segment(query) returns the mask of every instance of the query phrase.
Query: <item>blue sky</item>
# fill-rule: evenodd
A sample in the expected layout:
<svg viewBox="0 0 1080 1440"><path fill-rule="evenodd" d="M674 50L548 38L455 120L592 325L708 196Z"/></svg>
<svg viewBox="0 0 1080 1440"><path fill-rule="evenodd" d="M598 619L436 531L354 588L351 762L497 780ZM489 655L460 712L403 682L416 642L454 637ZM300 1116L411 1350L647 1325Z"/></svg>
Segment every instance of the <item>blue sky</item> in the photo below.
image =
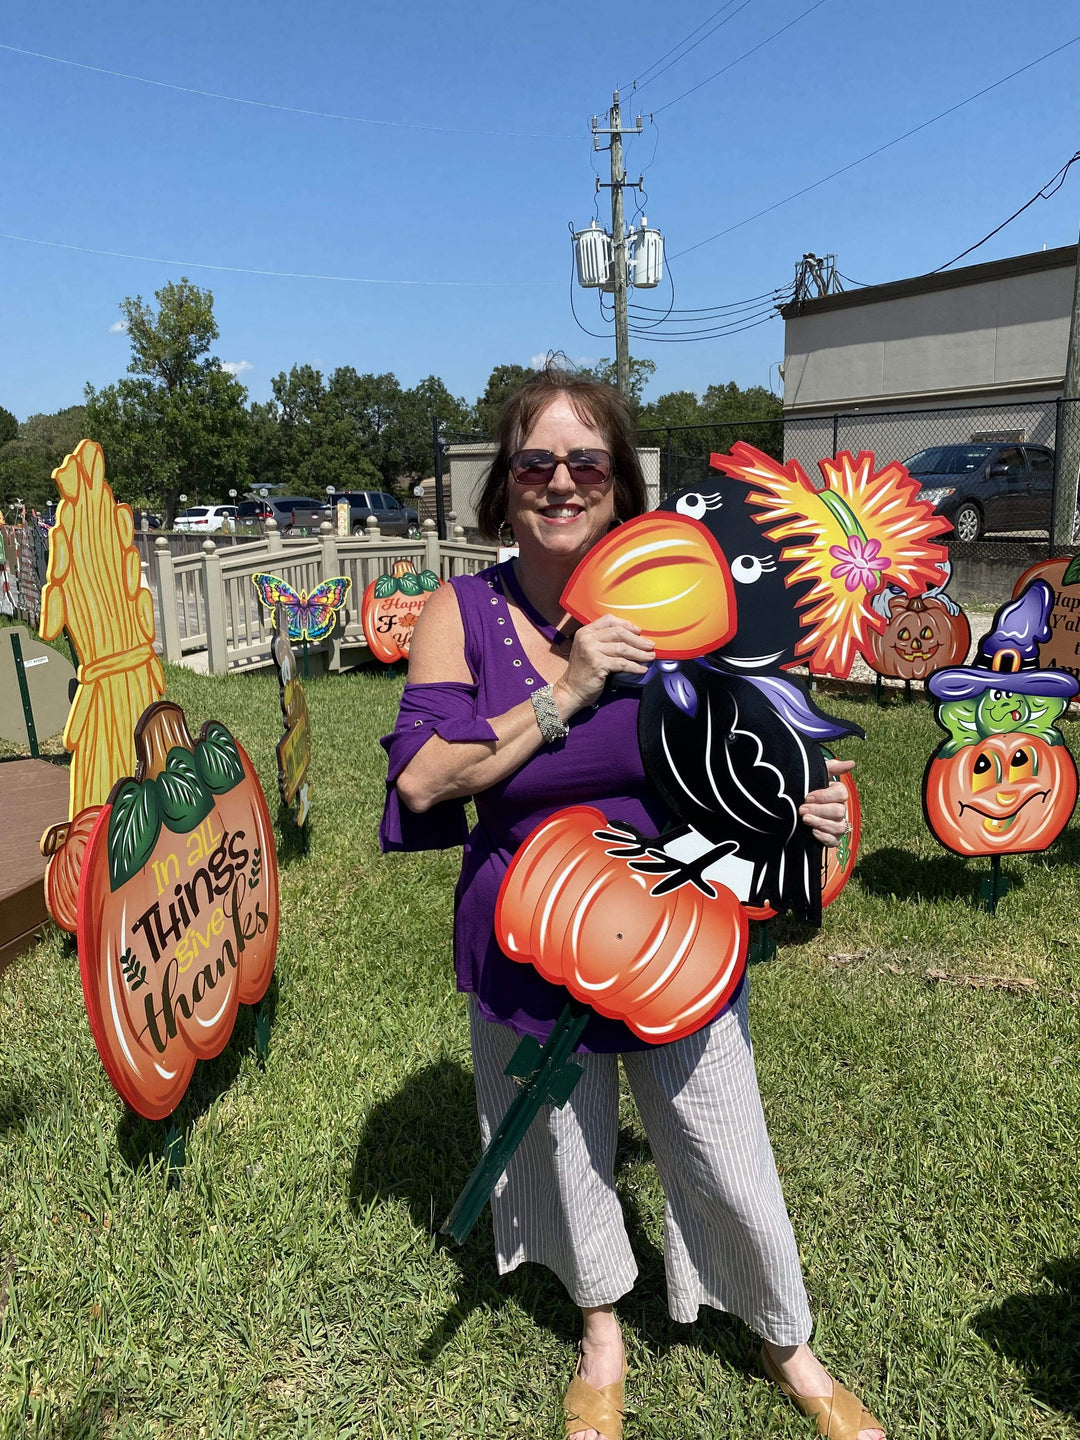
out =
<svg viewBox="0 0 1080 1440"><path fill-rule="evenodd" d="M1042 0L1038 6L994 0L911 0L898 4L813 0L735 0L719 14L717 4L586 6L564 0L433 5L426 0L311 0L55 3L4 7L1 44L186 88L173 90L0 48L0 120L4 132L1 232L82 249L0 240L0 403L20 417L80 401L84 383L110 384L129 359L117 304L184 275L214 291L221 359L238 368L253 400L269 396L271 376L295 363L395 372L406 386L433 372L471 402L494 366L560 349L577 359L613 355L612 341L582 334L569 312L569 224L609 215L606 190L597 198L588 122L622 85L625 124L641 109L646 133L626 146L629 175L645 170L648 217L666 236L679 308L724 305L785 285L803 251L835 252L842 272L870 284L936 268L998 224L1049 179L1080 145L1079 42L857 168L744 226L740 222L1080 34L1075 0ZM726 381L764 385L784 351L781 320L697 344L631 344L659 366L650 394ZM1036 205L966 263L1075 242L1080 214L1080 164L1056 196ZM697 27L722 20L727 22L633 95L628 84ZM362 119L323 118L187 93L196 90ZM685 92L794 20L790 29L685 98ZM594 292L575 292L579 317L601 332ZM299 272L353 280L282 279L241 270ZM644 304L667 303L663 290L637 294ZM700 240L736 224L728 236L691 250Z"/></svg>

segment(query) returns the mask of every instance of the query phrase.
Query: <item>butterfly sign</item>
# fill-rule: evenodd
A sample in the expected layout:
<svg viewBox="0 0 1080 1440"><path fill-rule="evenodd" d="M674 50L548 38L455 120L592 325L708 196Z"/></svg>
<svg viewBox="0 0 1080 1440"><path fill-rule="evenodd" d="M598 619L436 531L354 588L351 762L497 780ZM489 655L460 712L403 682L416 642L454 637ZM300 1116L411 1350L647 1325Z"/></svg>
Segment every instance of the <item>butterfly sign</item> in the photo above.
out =
<svg viewBox="0 0 1080 1440"><path fill-rule="evenodd" d="M372 655L387 665L408 658L413 630L425 602L442 584L435 572L425 569L418 574L410 560L403 559L394 563L391 574L380 575L366 587L361 603L361 623Z"/></svg>
<svg viewBox="0 0 1080 1440"><path fill-rule="evenodd" d="M280 606L286 615L289 639L316 642L323 640L331 633L351 587L351 578L342 576L323 581L310 592L302 590L298 592L280 577L264 573L255 573L251 578L262 602L267 608L273 610Z"/></svg>

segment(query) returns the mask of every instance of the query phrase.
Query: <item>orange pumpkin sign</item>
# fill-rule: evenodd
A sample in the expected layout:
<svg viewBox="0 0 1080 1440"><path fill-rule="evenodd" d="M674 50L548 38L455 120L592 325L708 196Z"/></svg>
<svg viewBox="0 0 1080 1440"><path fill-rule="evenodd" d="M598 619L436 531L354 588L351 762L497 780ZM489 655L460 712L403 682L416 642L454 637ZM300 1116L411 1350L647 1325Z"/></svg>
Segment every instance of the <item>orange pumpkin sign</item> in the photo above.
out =
<svg viewBox="0 0 1080 1440"><path fill-rule="evenodd" d="M98 1051L114 1088L135 1111L153 1121L170 1115L183 1097L197 1061L220 1054L232 1033L239 1005L257 1003L267 990L275 960L279 919L276 851L266 802L249 758L223 724L209 720L193 743L180 707L161 701L146 709L135 730L136 773L117 783L93 825L79 877L78 950L85 1002Z"/></svg>
<svg viewBox="0 0 1080 1440"><path fill-rule="evenodd" d="M1065 828L1076 804L1078 788L1076 766L1065 744L1050 744L1041 736L1014 731L988 736L948 757L934 756L929 763L924 784L924 805L929 826L939 841L954 852L970 857L1044 851Z"/></svg>
<svg viewBox="0 0 1080 1440"><path fill-rule="evenodd" d="M1054 593L1054 604L1049 618L1050 635L1039 647L1040 668L1068 670L1080 681L1080 556L1047 559L1029 568L1017 581L1013 593L1014 598L1020 596L1033 579L1041 578L1048 583Z"/></svg>
<svg viewBox="0 0 1080 1440"><path fill-rule="evenodd" d="M388 664L408 658L413 629L426 600L442 583L433 571L425 570L418 574L410 559L395 561L390 575L381 575L366 587L361 602L361 621L365 637L372 654L381 661Z"/></svg>
<svg viewBox="0 0 1080 1440"><path fill-rule="evenodd" d="M556 813L534 830L518 850L504 878L496 905L496 933L502 950L514 960L533 964L543 976L602 1014L624 1021L636 1035L654 1044L689 1035L712 1019L733 995L745 970L748 932L747 918L735 895L720 885L681 884L674 887L656 879L660 862L632 834L611 823L593 806L574 806Z"/></svg>
<svg viewBox="0 0 1080 1440"><path fill-rule="evenodd" d="M935 669L962 664L967 656L971 640L970 625L964 613L956 604L940 594L929 594L911 597L901 593L890 596L882 613L887 617L884 631L870 631L868 660L878 675L909 680L925 680Z"/></svg>

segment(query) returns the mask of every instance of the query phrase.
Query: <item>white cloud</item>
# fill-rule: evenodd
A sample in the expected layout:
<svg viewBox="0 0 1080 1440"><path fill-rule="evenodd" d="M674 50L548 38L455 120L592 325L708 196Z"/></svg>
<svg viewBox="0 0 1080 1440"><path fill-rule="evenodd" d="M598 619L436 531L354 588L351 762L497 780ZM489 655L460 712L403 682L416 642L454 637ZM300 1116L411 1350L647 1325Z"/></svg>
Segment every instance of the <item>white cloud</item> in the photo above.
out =
<svg viewBox="0 0 1080 1440"><path fill-rule="evenodd" d="M220 369L234 376L238 376L253 369L252 364L245 360L234 362L221 362Z"/></svg>
<svg viewBox="0 0 1080 1440"><path fill-rule="evenodd" d="M540 369L544 367L548 358L548 352L541 352L530 357L528 364L535 369Z"/></svg>
<svg viewBox="0 0 1080 1440"><path fill-rule="evenodd" d="M128 329L127 321L119 320L110 325L109 329L109 333L126 333Z"/></svg>

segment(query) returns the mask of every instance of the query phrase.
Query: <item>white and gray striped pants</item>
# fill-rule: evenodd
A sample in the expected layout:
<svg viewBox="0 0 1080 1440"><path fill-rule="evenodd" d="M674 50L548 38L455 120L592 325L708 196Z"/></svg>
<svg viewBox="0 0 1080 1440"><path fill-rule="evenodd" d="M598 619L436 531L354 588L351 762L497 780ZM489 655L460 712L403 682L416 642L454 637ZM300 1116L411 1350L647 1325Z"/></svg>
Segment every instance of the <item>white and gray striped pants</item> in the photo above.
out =
<svg viewBox="0 0 1080 1440"><path fill-rule="evenodd" d="M613 1182L618 1115L618 1060L622 1061L665 1192L665 1264L670 1314L680 1322L694 1321L702 1303L737 1315L765 1339L784 1346L808 1340L812 1326L796 1245L783 1199L762 1111L747 1023L747 984L735 1006L711 1026L681 1041L643 1051L576 1056L585 1071L564 1108L542 1107L493 1194L492 1207L498 1267L503 1274L530 1260L553 1269L579 1307L612 1304L631 1289L638 1274ZM470 1016L480 1130L485 1147L517 1089L503 1072L519 1040L508 1027L483 1021L473 1000Z"/></svg>

